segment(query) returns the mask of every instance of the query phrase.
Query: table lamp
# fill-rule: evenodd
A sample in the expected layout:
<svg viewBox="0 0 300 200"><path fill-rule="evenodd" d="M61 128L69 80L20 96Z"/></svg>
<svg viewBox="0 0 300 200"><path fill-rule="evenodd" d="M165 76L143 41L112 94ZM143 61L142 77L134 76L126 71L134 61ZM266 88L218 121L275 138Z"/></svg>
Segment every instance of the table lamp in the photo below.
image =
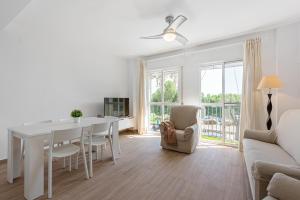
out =
<svg viewBox="0 0 300 200"><path fill-rule="evenodd" d="M271 91L272 89L276 89L281 88L283 84L277 75L271 75L269 76L264 76L260 82L257 88L258 90L267 89L269 90L267 96L268 94L268 100L267 109L268 117L266 123L267 129L270 130L272 126L271 114L272 108L272 104L271 99L272 95Z"/></svg>

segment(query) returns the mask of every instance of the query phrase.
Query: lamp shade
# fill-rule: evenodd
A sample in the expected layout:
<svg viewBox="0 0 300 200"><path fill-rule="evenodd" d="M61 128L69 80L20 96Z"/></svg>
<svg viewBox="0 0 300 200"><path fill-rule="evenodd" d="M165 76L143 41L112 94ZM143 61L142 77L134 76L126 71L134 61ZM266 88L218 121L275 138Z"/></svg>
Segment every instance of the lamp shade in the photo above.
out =
<svg viewBox="0 0 300 200"><path fill-rule="evenodd" d="M274 75L269 75L271 76L264 76L260 82L257 88L258 90L265 89L270 89L281 88L283 84L282 83L278 76Z"/></svg>

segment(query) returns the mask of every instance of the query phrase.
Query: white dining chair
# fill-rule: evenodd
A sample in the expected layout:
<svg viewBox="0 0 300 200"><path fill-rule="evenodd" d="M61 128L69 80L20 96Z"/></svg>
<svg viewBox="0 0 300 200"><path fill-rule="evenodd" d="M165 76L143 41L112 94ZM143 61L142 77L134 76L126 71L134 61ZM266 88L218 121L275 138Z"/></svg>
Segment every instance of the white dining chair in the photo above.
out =
<svg viewBox="0 0 300 200"><path fill-rule="evenodd" d="M76 154L76 159L75 168L78 169L78 159L80 151L82 152L86 177L88 179L89 179L89 175L86 158L85 151L84 142L83 144L84 138L84 133L83 128L73 128L71 129L53 130L51 134L50 142L49 146L48 155L48 198L52 198L52 164L53 158L64 158L69 157L70 163L72 160L72 156ZM69 144L63 144L59 146L54 147L54 144L56 144L60 143L64 141L68 141L73 139L77 139L80 138L80 146L71 143ZM71 163L69 166L69 170L71 170Z"/></svg>
<svg viewBox="0 0 300 200"><path fill-rule="evenodd" d="M91 143L91 148L94 147L96 147L96 159L99 160L99 147L101 147L101 161L103 157L103 151L106 144L109 143L112 155L112 159L115 164L115 157L112 144L112 124L110 123L102 123L100 124L94 124L90 126L87 130L89 133L87 137L85 138L84 143L85 145L89 145L88 153L89 152L91 152L90 145ZM92 155L90 155L89 158L90 175L92 178L93 174L92 160Z"/></svg>
<svg viewBox="0 0 300 200"><path fill-rule="evenodd" d="M57 120L59 122L65 123L70 122L71 122L71 118L62 118ZM66 168L66 158L64 158L63 161L63 168ZM71 165L71 160L69 160L69 170L70 170L72 166L71 167L72 163ZM58 145L61 145L67 141L63 141ZM69 140L69 143L72 143L72 140Z"/></svg>
<svg viewBox="0 0 300 200"><path fill-rule="evenodd" d="M27 126L41 124L50 123L54 121L52 120L45 120L43 121L27 122L23 123L23 126ZM25 146L23 138L21 141L21 151L22 159L24 159L25 153ZM47 147L49 143L46 139L44 142L44 146L46 146Z"/></svg>

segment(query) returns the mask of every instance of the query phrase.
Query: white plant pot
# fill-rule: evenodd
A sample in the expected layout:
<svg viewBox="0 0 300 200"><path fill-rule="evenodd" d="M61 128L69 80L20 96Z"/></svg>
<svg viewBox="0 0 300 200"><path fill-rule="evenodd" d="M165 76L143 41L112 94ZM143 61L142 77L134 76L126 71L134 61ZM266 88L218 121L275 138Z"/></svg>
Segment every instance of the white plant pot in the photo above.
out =
<svg viewBox="0 0 300 200"><path fill-rule="evenodd" d="M75 117L77 118L72 118L74 119L74 123L80 123L81 119L81 117Z"/></svg>

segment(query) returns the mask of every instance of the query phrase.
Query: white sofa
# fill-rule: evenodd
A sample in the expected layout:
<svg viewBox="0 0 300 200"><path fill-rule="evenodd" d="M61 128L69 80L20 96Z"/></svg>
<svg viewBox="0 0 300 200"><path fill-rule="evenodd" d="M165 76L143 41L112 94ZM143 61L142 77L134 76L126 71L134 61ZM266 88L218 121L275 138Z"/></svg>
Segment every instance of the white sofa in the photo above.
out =
<svg viewBox="0 0 300 200"><path fill-rule="evenodd" d="M272 177L276 173L281 173L300 180L300 109L298 110L287 110L281 117L277 127L274 131L267 131L247 130L244 132L243 147L244 156L252 194L254 200L260 200L267 196L267 187Z"/></svg>

